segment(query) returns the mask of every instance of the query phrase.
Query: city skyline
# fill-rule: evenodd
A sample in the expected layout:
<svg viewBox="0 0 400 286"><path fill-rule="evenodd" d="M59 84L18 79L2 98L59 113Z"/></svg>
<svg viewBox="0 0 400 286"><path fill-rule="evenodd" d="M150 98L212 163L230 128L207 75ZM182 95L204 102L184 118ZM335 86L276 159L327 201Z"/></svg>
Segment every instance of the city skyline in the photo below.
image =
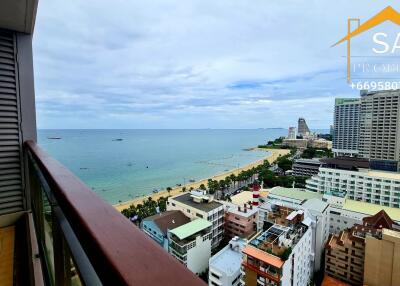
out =
<svg viewBox="0 0 400 286"><path fill-rule="evenodd" d="M306 9L296 9L303 1L290 1L286 3L244 2L222 2L218 3L193 1L178 4L173 1L161 3L116 2L111 8L108 2L96 1L96 6L91 3L71 1L61 7L55 3L43 2L39 5L34 43L38 128L269 128L290 126L300 117L305 117L313 129L327 128L332 122L333 101L335 97L354 97L359 93L346 85L345 77L344 47L330 48L335 40L343 35L348 17L368 18L388 5L398 8L394 2L372 3L367 7L359 1L350 4L344 1L332 3L315 3ZM64 21L66 15L70 21Z"/></svg>

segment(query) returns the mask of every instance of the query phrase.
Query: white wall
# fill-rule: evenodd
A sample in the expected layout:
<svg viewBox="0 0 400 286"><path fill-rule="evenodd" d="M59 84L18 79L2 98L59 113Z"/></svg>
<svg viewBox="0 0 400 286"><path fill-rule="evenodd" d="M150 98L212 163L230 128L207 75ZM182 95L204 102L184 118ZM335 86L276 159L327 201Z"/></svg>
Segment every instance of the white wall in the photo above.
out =
<svg viewBox="0 0 400 286"><path fill-rule="evenodd" d="M188 250L187 251L187 268L191 270L194 273L199 274L205 271L208 267L208 263L211 256L211 239L207 239L203 242L203 237L199 235L199 236L196 237L196 246Z"/></svg>

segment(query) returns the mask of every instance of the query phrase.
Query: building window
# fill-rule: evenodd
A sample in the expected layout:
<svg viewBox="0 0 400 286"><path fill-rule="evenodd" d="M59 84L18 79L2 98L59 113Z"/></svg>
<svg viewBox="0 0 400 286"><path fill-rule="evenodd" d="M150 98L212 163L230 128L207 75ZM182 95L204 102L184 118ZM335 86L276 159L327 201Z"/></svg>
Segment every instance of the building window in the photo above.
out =
<svg viewBox="0 0 400 286"><path fill-rule="evenodd" d="M187 212L190 213L190 209L187 209Z"/></svg>
<svg viewBox="0 0 400 286"><path fill-rule="evenodd" d="M196 216L200 218L204 218L202 217L204 216L198 213L196 213Z"/></svg>

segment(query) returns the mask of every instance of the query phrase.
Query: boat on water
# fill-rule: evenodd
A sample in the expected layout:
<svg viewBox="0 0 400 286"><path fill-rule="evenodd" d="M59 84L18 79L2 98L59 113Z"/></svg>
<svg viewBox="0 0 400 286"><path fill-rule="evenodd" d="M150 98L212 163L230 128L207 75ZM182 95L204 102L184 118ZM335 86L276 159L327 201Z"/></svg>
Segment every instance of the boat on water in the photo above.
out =
<svg viewBox="0 0 400 286"><path fill-rule="evenodd" d="M195 182L197 180L193 179L190 179L189 182Z"/></svg>
<svg viewBox="0 0 400 286"><path fill-rule="evenodd" d="M54 140L59 140L63 138L59 137L47 137L47 139Z"/></svg>
<svg viewBox="0 0 400 286"><path fill-rule="evenodd" d="M153 192L154 193L158 193L160 191L158 189L154 189Z"/></svg>
<svg viewBox="0 0 400 286"><path fill-rule="evenodd" d="M113 141L123 141L123 139L121 138L117 138L115 139L111 140Z"/></svg>

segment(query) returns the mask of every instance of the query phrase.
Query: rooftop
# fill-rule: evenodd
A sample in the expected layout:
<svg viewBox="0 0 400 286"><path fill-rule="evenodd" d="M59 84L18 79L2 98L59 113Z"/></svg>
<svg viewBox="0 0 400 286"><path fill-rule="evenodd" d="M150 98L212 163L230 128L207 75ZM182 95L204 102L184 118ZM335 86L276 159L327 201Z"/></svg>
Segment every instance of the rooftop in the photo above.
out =
<svg viewBox="0 0 400 286"><path fill-rule="evenodd" d="M346 199L346 200L343 206L343 209L370 215L374 215L380 211L383 210L394 220L396 221L400 221L400 209L377 205L370 203L363 202L352 200Z"/></svg>
<svg viewBox="0 0 400 286"><path fill-rule="evenodd" d="M297 159L293 162L296 163L307 164L318 165L318 167L321 163L319 159L315 158L313 159Z"/></svg>
<svg viewBox="0 0 400 286"><path fill-rule="evenodd" d="M396 172L381 171L373 170L369 170L368 173L368 175L372 177L376 177L395 180L400 180L400 173Z"/></svg>
<svg viewBox="0 0 400 286"><path fill-rule="evenodd" d="M232 203L238 205L242 205L249 202L253 200L253 192L251 191L243 191L233 196L231 196ZM260 190L260 197L264 197L268 196L268 191L264 190Z"/></svg>
<svg viewBox="0 0 400 286"><path fill-rule="evenodd" d="M279 258L273 255L261 250L254 247L248 245L244 248L242 252L247 255L255 258L264 262L277 268L282 268L284 261L283 261Z"/></svg>
<svg viewBox="0 0 400 286"><path fill-rule="evenodd" d="M351 157L337 157L335 158L325 158L321 159L322 164L323 163L324 167L351 170L356 170L359 168L369 168L369 162L367 159Z"/></svg>
<svg viewBox="0 0 400 286"><path fill-rule="evenodd" d="M170 231L170 232L176 236L181 240L186 238L190 236L207 228L212 226L212 223L206 220L199 218L188 223L178 227Z"/></svg>
<svg viewBox="0 0 400 286"><path fill-rule="evenodd" d="M232 275L239 269L242 262L242 253L241 251L245 245L245 241L241 239L235 238L231 240L230 244L225 247L213 256L210 259L210 268L213 268L228 275Z"/></svg>
<svg viewBox="0 0 400 286"><path fill-rule="evenodd" d="M211 211L222 206L222 204L218 202L214 201L208 202L194 202L191 194L189 193L185 193L183 194L172 198L172 199L202 211L207 212Z"/></svg>
<svg viewBox="0 0 400 286"><path fill-rule="evenodd" d="M315 192L310 192L300 188L289 188L279 187L275 187L270 190L268 197L269 196L273 195L275 196L279 196L297 200L304 201L313 198L317 198L322 199L323 195Z"/></svg>
<svg viewBox="0 0 400 286"><path fill-rule="evenodd" d="M250 204L246 203L242 205L238 205L231 203L227 202L223 202L226 207L226 212L228 212L239 216L246 217L246 218L252 216L258 212L258 207L254 206L253 206Z"/></svg>
<svg viewBox="0 0 400 286"><path fill-rule="evenodd" d="M170 211L168 211L148 217L143 220L146 221L153 221L166 236L168 229L171 230L178 227L188 223L191 220L180 211L174 210Z"/></svg>
<svg viewBox="0 0 400 286"><path fill-rule="evenodd" d="M299 211L294 211L287 216L286 221L284 225L276 223L249 242L249 245L275 256L282 258L288 250L296 245L303 235L307 230L307 226L300 222L304 219L304 214L302 210L297 210Z"/></svg>
<svg viewBox="0 0 400 286"><path fill-rule="evenodd" d="M313 198L309 199L302 204L303 207L312 211L317 211L321 213L324 212L329 205L329 204L325 202L318 198Z"/></svg>

